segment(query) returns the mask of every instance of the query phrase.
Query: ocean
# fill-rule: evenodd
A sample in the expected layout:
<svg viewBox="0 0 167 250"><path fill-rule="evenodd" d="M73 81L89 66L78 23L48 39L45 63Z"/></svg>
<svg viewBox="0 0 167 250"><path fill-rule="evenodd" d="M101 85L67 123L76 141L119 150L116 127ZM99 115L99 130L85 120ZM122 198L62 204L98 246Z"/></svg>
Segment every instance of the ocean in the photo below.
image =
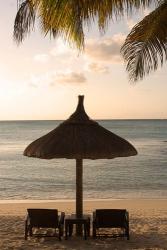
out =
<svg viewBox="0 0 167 250"><path fill-rule="evenodd" d="M137 156L107 160L84 160L83 186L84 190L84 199L133 199L137 198L150 199L167 199L167 120L100 120L99 123L107 129L128 140L134 145L138 152ZM23 156L23 151L28 144L56 127L61 121L0 121L0 200L36 200L75 199L75 160L61 159L44 160L42 159L30 158Z"/></svg>

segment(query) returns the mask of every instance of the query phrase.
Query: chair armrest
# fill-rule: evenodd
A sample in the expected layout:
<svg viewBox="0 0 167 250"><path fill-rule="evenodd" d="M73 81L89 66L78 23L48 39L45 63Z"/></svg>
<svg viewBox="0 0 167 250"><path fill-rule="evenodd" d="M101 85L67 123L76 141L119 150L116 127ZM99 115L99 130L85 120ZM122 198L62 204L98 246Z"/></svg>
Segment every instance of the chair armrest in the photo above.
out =
<svg viewBox="0 0 167 250"><path fill-rule="evenodd" d="M96 211L93 211L93 222L92 220L93 224L93 225L97 225L98 221L98 219L96 215Z"/></svg>
<svg viewBox="0 0 167 250"><path fill-rule="evenodd" d="M129 223L129 212L127 210L125 214L126 222Z"/></svg>
<svg viewBox="0 0 167 250"><path fill-rule="evenodd" d="M28 214L25 216L25 222L28 226L30 223L30 218Z"/></svg>
<svg viewBox="0 0 167 250"><path fill-rule="evenodd" d="M96 238L96 223L97 225L96 220L96 211L93 211L93 216L92 220L93 218L92 223L92 228L93 238Z"/></svg>
<svg viewBox="0 0 167 250"><path fill-rule="evenodd" d="M63 212L61 212L59 219L59 224L62 225L64 224L65 213Z"/></svg>
<svg viewBox="0 0 167 250"><path fill-rule="evenodd" d="M96 218L96 211L93 211L93 222L95 222Z"/></svg>

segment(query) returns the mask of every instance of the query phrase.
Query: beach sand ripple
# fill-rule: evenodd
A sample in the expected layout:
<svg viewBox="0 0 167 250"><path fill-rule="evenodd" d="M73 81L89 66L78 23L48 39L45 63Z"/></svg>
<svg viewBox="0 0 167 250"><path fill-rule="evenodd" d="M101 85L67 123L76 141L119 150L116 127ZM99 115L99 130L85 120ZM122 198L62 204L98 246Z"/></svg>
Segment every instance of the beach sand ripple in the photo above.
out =
<svg viewBox="0 0 167 250"><path fill-rule="evenodd" d="M161 208L151 209L138 209L132 208L130 212L130 239L129 241L124 238L101 238L96 240L91 237L87 240L83 240L82 238L74 236L67 240L63 238L61 242L58 241L58 238L54 237L35 237L29 238L26 242L24 239L24 225L25 215L18 215L20 216L14 214L0 215L0 249L3 250L70 250L112 250L110 249L119 250L167 250L167 207L162 208L162 205ZM93 211L88 209L86 212Z"/></svg>

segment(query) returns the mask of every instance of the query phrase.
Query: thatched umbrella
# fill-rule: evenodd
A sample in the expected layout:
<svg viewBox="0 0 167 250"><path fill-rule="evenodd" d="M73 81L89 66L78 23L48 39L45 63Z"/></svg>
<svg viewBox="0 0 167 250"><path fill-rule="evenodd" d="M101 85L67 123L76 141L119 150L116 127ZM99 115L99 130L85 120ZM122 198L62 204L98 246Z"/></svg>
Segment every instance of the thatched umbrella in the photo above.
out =
<svg viewBox="0 0 167 250"><path fill-rule="evenodd" d="M25 149L24 154L25 156L34 157L45 159L62 158L72 159L76 159L76 215L81 218L83 214L83 183L82 179L83 173L83 159L111 159L117 157L125 157L132 156L137 154L136 150L129 142L104 128L95 121L91 120L86 113L84 109L83 102L84 96L79 96L79 100L77 108L75 112L66 120L62 123L56 128L47 134L41 137L33 142Z"/></svg>

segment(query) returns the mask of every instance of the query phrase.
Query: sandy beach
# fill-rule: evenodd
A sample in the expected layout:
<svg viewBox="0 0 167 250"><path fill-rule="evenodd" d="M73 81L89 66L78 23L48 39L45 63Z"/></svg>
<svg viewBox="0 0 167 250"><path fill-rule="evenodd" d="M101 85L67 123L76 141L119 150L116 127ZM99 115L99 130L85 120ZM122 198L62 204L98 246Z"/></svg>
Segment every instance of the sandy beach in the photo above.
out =
<svg viewBox="0 0 167 250"><path fill-rule="evenodd" d="M145 249L149 250L154 249L158 250L167 249L167 200L97 200L95 201L84 201L84 212L92 214L92 211L96 208L125 208L129 211L130 217L130 240L128 241L123 238L110 238L92 239L92 237L88 238L88 240L83 240L82 238L74 236L67 240L63 239L60 243L56 237L36 238L38 237L29 238L26 242L24 239L24 222L27 208L56 208L60 211L64 211L68 214L75 211L75 201L28 201L0 201L0 249L5 250L12 249L10 250L19 249L31 250L33 249L37 250L39 249L43 250L64 249L69 249L73 250L78 249L82 250L89 249L118 249L122 250L139 249Z"/></svg>

